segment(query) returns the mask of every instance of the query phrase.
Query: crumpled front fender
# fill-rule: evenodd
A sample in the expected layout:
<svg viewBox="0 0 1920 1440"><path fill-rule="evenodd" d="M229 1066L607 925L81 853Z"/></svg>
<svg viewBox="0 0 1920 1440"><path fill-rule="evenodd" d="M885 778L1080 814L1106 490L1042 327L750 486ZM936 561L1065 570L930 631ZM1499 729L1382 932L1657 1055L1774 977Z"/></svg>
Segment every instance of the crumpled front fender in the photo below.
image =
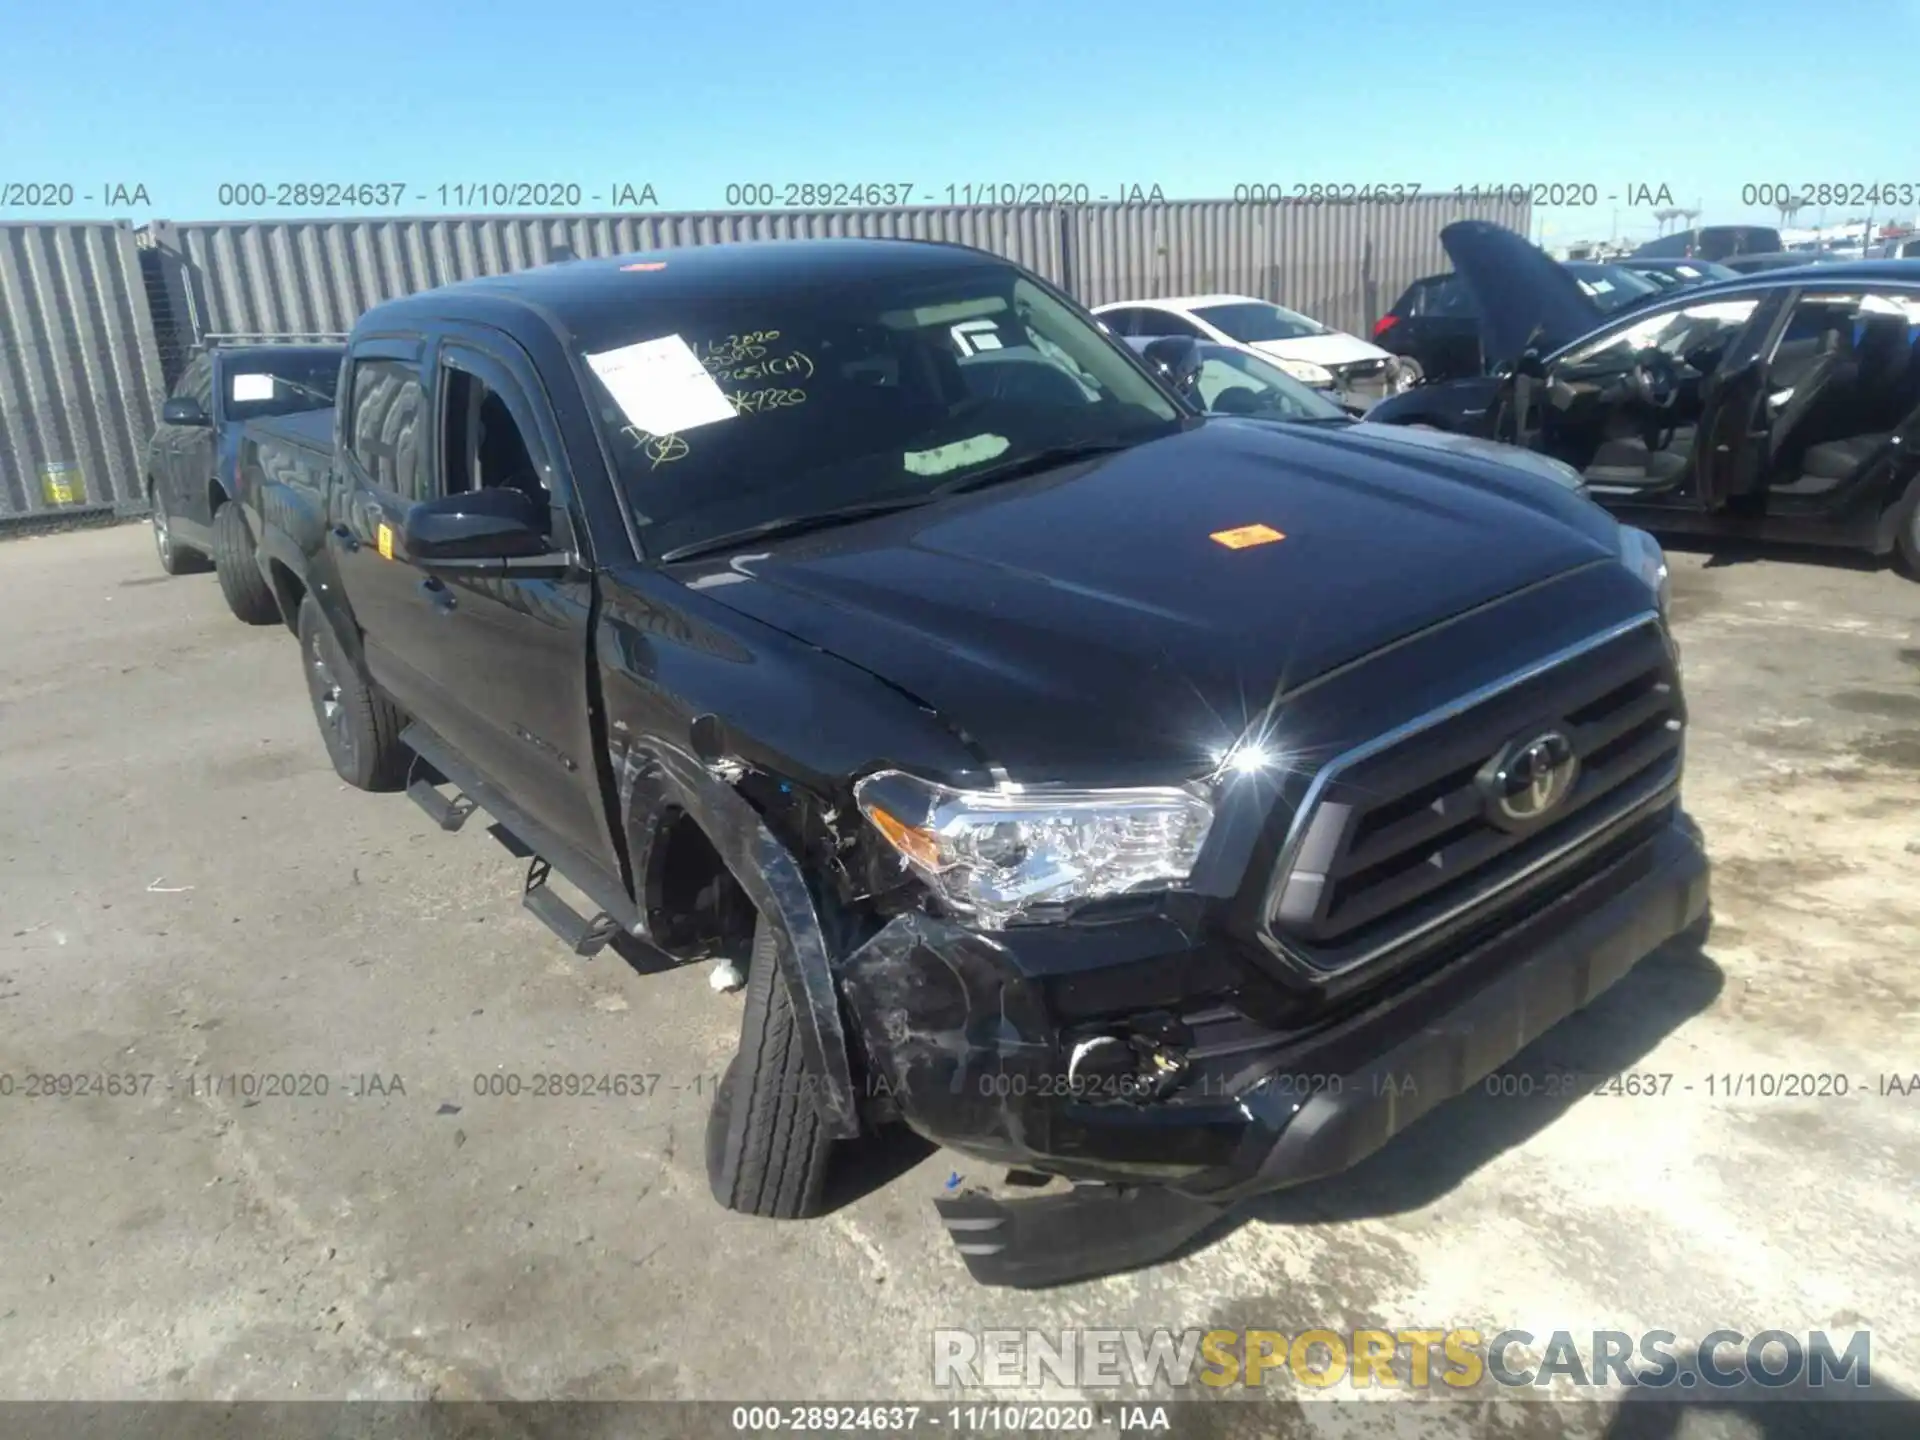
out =
<svg viewBox="0 0 1920 1440"><path fill-rule="evenodd" d="M677 808L697 821L723 862L773 930L780 973L797 1018L808 1074L815 1078L814 1097L832 1136L847 1140L860 1134L859 1114L845 1030L841 1020L828 943L817 906L797 861L742 795L712 775L698 758L653 736L643 743L614 750L613 765L636 877L646 875L646 860L660 817Z"/></svg>

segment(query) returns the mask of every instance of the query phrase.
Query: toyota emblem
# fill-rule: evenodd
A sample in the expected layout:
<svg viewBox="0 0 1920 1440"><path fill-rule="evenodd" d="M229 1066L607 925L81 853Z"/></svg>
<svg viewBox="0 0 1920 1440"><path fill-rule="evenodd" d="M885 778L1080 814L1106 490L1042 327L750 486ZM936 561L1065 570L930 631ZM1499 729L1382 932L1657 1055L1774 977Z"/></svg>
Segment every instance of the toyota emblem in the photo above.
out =
<svg viewBox="0 0 1920 1440"><path fill-rule="evenodd" d="M1482 770L1477 780L1489 803L1491 818L1504 829L1531 827L1555 811L1574 787L1580 764L1570 739L1559 730L1550 730L1506 745Z"/></svg>

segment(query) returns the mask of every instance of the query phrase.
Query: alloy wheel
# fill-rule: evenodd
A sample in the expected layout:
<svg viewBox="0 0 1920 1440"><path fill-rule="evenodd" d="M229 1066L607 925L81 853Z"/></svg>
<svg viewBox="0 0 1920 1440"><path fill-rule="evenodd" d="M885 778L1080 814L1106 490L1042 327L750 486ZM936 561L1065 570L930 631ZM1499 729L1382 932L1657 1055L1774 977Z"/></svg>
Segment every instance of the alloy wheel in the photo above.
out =
<svg viewBox="0 0 1920 1440"><path fill-rule="evenodd" d="M151 519L156 550L163 569L171 570L173 555L170 528L162 497L157 490L152 494Z"/></svg>
<svg viewBox="0 0 1920 1440"><path fill-rule="evenodd" d="M329 745L338 756L350 760L354 753L354 741L347 714L343 690L326 655L322 636L315 634L312 639L310 661L310 682L316 711Z"/></svg>

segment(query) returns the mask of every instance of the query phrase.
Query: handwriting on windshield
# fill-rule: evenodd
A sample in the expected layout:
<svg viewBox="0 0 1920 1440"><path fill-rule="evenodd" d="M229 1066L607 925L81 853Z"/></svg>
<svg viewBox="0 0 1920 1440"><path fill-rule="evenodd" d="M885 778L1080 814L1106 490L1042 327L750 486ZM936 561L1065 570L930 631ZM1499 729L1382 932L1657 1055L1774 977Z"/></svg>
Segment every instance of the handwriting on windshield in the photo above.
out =
<svg viewBox="0 0 1920 1440"><path fill-rule="evenodd" d="M788 377L811 379L815 372L815 362L803 351L794 350L784 354L772 354L770 348L782 335L778 330L762 330L738 334L730 334L718 340L705 341L698 349L700 362L718 382L768 381Z"/></svg>
<svg viewBox="0 0 1920 1440"><path fill-rule="evenodd" d="M815 372L814 362L805 352L795 351L785 355L773 356L729 368L712 371L716 380L722 382L739 382L794 377L803 380L811 379Z"/></svg>
<svg viewBox="0 0 1920 1440"><path fill-rule="evenodd" d="M708 340L697 349L700 360L710 370L728 369L740 364L762 359L766 356L768 344L779 338L780 332L774 329L737 334L730 334L719 340Z"/></svg>
<svg viewBox="0 0 1920 1440"><path fill-rule="evenodd" d="M657 435L634 426L622 426L622 431L649 461L649 469L657 469L660 465L684 458L690 453L690 448L685 440L677 434Z"/></svg>
<svg viewBox="0 0 1920 1440"><path fill-rule="evenodd" d="M787 388L762 388L756 390L727 392L726 397L734 406L737 414L757 414L776 409L789 408L803 404L807 401L807 392L801 389Z"/></svg>

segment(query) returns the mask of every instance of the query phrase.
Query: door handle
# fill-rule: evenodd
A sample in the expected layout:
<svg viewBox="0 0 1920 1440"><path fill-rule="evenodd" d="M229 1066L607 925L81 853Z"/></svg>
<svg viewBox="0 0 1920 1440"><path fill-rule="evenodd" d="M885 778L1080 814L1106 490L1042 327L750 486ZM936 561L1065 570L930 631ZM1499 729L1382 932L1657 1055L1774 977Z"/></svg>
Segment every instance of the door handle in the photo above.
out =
<svg viewBox="0 0 1920 1440"><path fill-rule="evenodd" d="M419 581L418 589L438 613L448 613L456 607L456 596L438 577L430 576Z"/></svg>
<svg viewBox="0 0 1920 1440"><path fill-rule="evenodd" d="M332 527L331 533L335 539L339 541L344 549L351 551L357 550L360 545L358 538L349 527L343 524L339 524Z"/></svg>

